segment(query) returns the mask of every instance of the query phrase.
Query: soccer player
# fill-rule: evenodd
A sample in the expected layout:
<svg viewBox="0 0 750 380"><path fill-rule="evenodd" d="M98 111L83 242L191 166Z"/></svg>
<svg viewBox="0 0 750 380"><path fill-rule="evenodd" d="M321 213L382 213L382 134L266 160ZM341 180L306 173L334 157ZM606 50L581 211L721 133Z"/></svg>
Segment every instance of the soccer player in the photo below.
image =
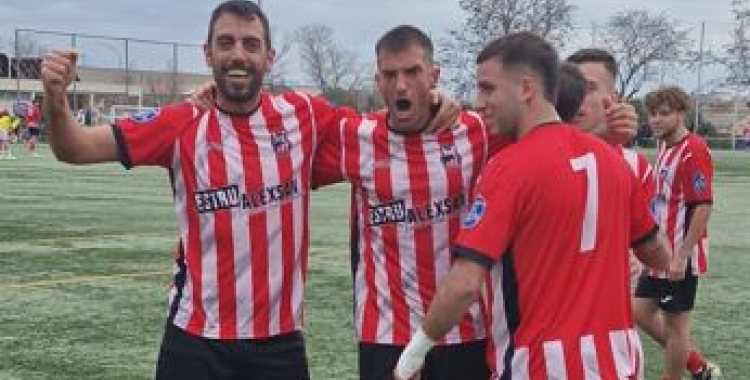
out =
<svg viewBox="0 0 750 380"><path fill-rule="evenodd" d="M411 378L421 365L428 350L461 318L468 306L478 298L487 273L492 272L487 297L490 321L488 359L494 378L586 378L621 379L638 377L639 340L634 332L627 281L627 247L631 244L643 260L656 267L666 268L669 258L668 249L649 213L635 178L617 153L600 140L560 121L553 104L556 91L559 62L554 47L539 37L527 31L508 35L489 44L478 57L478 108L489 128L519 140L495 155L484 170L477 186L474 202L452 250L456 257L450 272L440 285L423 324L402 354L395 372L397 378Z"/></svg>
<svg viewBox="0 0 750 380"><path fill-rule="evenodd" d="M609 136L607 129L607 115L611 113L619 97L615 83L618 70L618 66L614 57L605 50L589 48L579 50L567 58L567 62L577 66L585 81L585 96L579 109L572 121L573 124L608 141L618 149L639 180L642 189L649 203L653 202L656 186L651 165L643 154L614 141ZM631 282L635 283L642 269L642 264L631 256ZM633 109L633 117L637 117ZM633 121L637 124L637 120Z"/></svg>
<svg viewBox="0 0 750 380"><path fill-rule="evenodd" d="M20 120L4 110L0 112L0 159L15 159L10 148L10 134L17 128L20 123Z"/></svg>
<svg viewBox="0 0 750 380"><path fill-rule="evenodd" d="M267 18L260 8L252 1L232 0L217 5L211 16L204 52L216 82L216 106L203 111L187 103L172 104L107 126L84 128L77 124L68 106L66 89L75 76L76 53L69 51L55 51L44 57L42 75L45 92L45 111L50 127L50 143L57 158L75 165L119 160L126 168L144 165L160 166L168 170L173 190L179 233L174 283L170 296L168 317L155 377L160 380L182 379L215 380L248 378L290 380L309 379L303 336L303 294L307 274L309 191L313 153L346 112L330 107L324 100L293 92L275 96L261 90L262 82L274 59Z"/></svg>
<svg viewBox="0 0 750 380"><path fill-rule="evenodd" d="M675 253L668 271L646 270L637 284L634 311L640 327L664 347L664 379L680 380L685 364L694 379L713 379L720 375L719 366L705 360L700 352L692 345L689 326L697 289L698 277L705 274L708 269L708 245L707 228L712 208L713 195L712 186L713 168L711 155L705 142L686 127L691 100L683 90L677 87L663 87L646 95L645 104L649 114L649 123L654 135L659 141L658 155L655 166L657 177L657 193L655 205L655 216L659 225L666 231Z"/></svg>
<svg viewBox="0 0 750 380"><path fill-rule="evenodd" d="M613 105L618 104L618 95L615 82L617 77L618 67L616 60L610 53L600 49L582 49L568 57L566 61L577 65L586 81L586 94L579 110L572 122L584 130L592 133L608 141L618 148L640 181L649 202L654 195L655 187L652 168L643 154L612 141L609 137L607 125L607 114L612 112Z"/></svg>
<svg viewBox="0 0 750 380"><path fill-rule="evenodd" d="M359 341L359 373L362 380L392 379L392 372L399 355L419 326L435 293L436 285L449 270L451 262L450 247L468 210L474 183L488 158L501 144L498 138L492 139L477 113L462 112L455 127L436 134L425 132L432 115L430 91L437 85L439 70L433 59L433 45L427 34L412 26L399 26L385 33L376 44L377 68L376 83L388 110L361 120L350 119L341 124L337 137L323 144L313 167L317 184L324 184L348 180L353 187L352 247L355 305L355 320ZM480 302L474 302L463 316L459 325L451 330L428 358L422 376L424 380L452 379L485 380L490 377L485 358L486 332L484 313Z"/></svg>
<svg viewBox="0 0 750 380"><path fill-rule="evenodd" d="M39 98L35 98L31 104L27 109L25 119L26 127L29 135L27 141L27 148L29 152L33 157L37 157L36 146L41 133L41 117L40 102Z"/></svg>
<svg viewBox="0 0 750 380"><path fill-rule="evenodd" d="M576 65L568 62L561 63L558 81L558 91L555 106L557 112L561 120L566 123L572 123L578 114L587 92L587 84L586 79Z"/></svg>

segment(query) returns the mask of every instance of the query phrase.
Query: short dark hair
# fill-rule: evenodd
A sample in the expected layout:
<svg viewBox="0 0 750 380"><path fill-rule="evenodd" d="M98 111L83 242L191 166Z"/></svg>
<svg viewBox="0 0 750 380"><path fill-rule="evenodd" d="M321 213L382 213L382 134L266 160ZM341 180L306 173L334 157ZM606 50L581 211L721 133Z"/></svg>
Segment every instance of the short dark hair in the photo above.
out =
<svg viewBox="0 0 750 380"><path fill-rule="evenodd" d="M384 50L391 52L401 52L415 45L425 50L426 59L431 63L433 62L434 48L432 41L428 35L418 28L410 25L400 25L386 32L376 43L375 50L377 57Z"/></svg>
<svg viewBox="0 0 750 380"><path fill-rule="evenodd" d="M213 36L213 29L218 18L227 13L249 20L252 20L256 18L261 22L264 30L264 40L268 49L271 49L272 43L271 45L270 29L267 17L260 7L254 2L246 0L228 0L218 5L213 11L210 20L207 39L207 43L210 44Z"/></svg>
<svg viewBox="0 0 750 380"><path fill-rule="evenodd" d="M689 113L691 109L692 102L690 96L683 90L679 87L675 86L665 86L648 93L645 97L644 102L649 113L653 113L660 107L664 105L668 106L671 110Z"/></svg>
<svg viewBox="0 0 750 380"><path fill-rule="evenodd" d="M559 64L558 54L552 45L541 37L531 32L523 31L509 34L490 43L483 49L477 58L478 65L490 59L496 59L505 66L512 67L522 66L529 69L541 78L545 97L549 102L554 103L556 98Z"/></svg>
<svg viewBox="0 0 750 380"><path fill-rule="evenodd" d="M558 114L563 121L568 122L572 121L580 108L586 94L586 79L575 64L568 62L563 62L560 67L558 83L558 89L556 107Z"/></svg>
<svg viewBox="0 0 750 380"><path fill-rule="evenodd" d="M616 79L618 74L618 65L616 60L612 54L604 50L595 48L587 48L578 50L567 58L566 61L576 64L589 63L599 63L603 64L605 68L611 75L613 79Z"/></svg>

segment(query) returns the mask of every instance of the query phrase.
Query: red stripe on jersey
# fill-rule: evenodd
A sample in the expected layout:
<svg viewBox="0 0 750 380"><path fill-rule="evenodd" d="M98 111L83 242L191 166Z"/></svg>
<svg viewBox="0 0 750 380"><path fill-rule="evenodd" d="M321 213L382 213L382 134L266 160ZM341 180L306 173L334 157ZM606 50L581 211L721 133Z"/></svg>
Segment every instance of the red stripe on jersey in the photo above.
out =
<svg viewBox="0 0 750 380"><path fill-rule="evenodd" d="M413 246L413 258L406 258L415 260L417 269L416 273L417 289L421 303L422 310L427 310L436 288L433 237L433 228L428 225L414 230L412 242ZM430 204L433 198L430 192L428 165L426 161L423 147L424 143L420 136L407 136L404 140L418 142L413 144L403 143L410 151L406 158L407 172L409 183L410 204L423 205ZM402 315L411 315L411 310L399 311L393 310ZM411 337L411 325L405 324L409 329L408 337Z"/></svg>
<svg viewBox="0 0 750 380"><path fill-rule="evenodd" d="M292 308L292 292L294 284L295 266L294 228L281 229L282 266L281 293L279 323L282 331L287 331L294 328L294 316ZM293 178L293 168L291 150L286 154L280 154L277 161L278 167L278 176L282 179ZM309 109L303 101L292 94L288 94L282 98L294 105L297 121L310 120L310 114ZM294 212L291 201L281 205L281 225L294 225ZM274 123L269 123L269 132L276 135L286 133L285 130L295 127ZM279 112L269 113L267 117L272 118L281 118Z"/></svg>
<svg viewBox="0 0 750 380"><path fill-rule="evenodd" d="M353 185L358 231L360 242L357 253L359 261L355 276L356 319L361 341L371 343L405 345L413 332L420 324L436 290L437 284L448 273L451 261L450 245L468 208L468 199L479 170L486 159L488 147L485 129L478 118L464 117L465 123L459 128L437 135L402 135L390 131L384 117L375 116L361 120L351 120L341 127L342 169ZM473 305L457 327L447 334L442 343L453 344L485 338L484 310L479 303Z"/></svg>
<svg viewBox="0 0 750 380"><path fill-rule="evenodd" d="M303 322L302 303L307 264L309 186L312 155L317 143L318 132L324 136L341 114L324 103L301 94L292 93L282 96L262 94L260 109L251 115L229 115L215 109L200 116L189 104L166 107L149 119L118 122L123 138L118 140L125 156L131 158L133 165L160 165L170 168L184 263L177 283L182 287L174 291L170 314L175 325L202 337L234 339L243 338L260 339L301 329Z"/></svg>
<svg viewBox="0 0 750 380"><path fill-rule="evenodd" d="M206 319L205 309L203 303L203 274L202 261L203 251L201 243L200 216L195 207L186 207L185 211L187 218L187 229L188 229L185 253L185 258L188 275L189 289L191 290L190 299L191 310L185 329L201 336L205 325ZM196 146L198 137L198 128L186 129L184 138L179 145L180 150L176 159L178 167L176 175L182 176L183 188L176 188L174 192L180 192L186 203L195 201L186 192L186 189L196 189L197 185L194 173L196 168L183 166L187 164L195 165Z"/></svg>
<svg viewBox="0 0 750 380"><path fill-rule="evenodd" d="M400 239L397 225L388 223L381 226L382 240L394 243L384 248L392 253L384 256L385 266L391 301L392 301L391 310L384 310L380 313L390 311L393 323L391 327L392 340L397 342L408 341L411 335L410 331L409 310L403 290L404 286L401 275L401 255L400 248L397 243ZM400 176L404 173L392 173L390 164L386 166L380 163L390 162L390 148L388 130L380 128L373 136L374 145L381 144L384 148L373 151L375 168L373 181L378 184L380 190L377 196L381 197L380 202L388 202L394 198L392 179L394 175Z"/></svg>
<svg viewBox="0 0 750 380"><path fill-rule="evenodd" d="M234 251L233 240L226 238L215 238L216 274L217 287L215 297L218 301L218 310L219 338L224 339L236 336L237 319L236 312L235 274L234 263ZM228 184L227 167L224 156L224 150L206 148L200 147L207 150L207 159L209 174L209 188L220 188ZM214 237L232 237L232 223L230 211L226 211L214 213L213 219ZM207 127L206 140L208 147L223 146L221 127L232 128L232 124L223 127L216 119L216 115L212 113Z"/></svg>
<svg viewBox="0 0 750 380"><path fill-rule="evenodd" d="M355 292L364 292L363 299L354 301L362 303L359 319L360 329L360 340L367 342L374 342L378 340L378 333L380 318L380 309L378 305L378 296L376 287L365 284L376 284L376 275L375 252L371 243L374 238L371 228L367 228L369 218L366 207L359 207L367 201L360 199L365 195L354 191L351 199L357 203L353 207L356 213L354 217L358 218L359 229L355 238L360 239L359 248L362 252L359 264L361 269L357 268L356 277L361 270L364 281L360 282L355 278ZM360 158L363 157L362 146L356 134L346 133L348 129L340 128L342 146L348 149L342 149L344 172L351 174L351 180L355 183L362 181L360 171L364 163L360 162ZM375 139L374 134L368 136L371 141ZM369 132L375 132L374 128ZM359 290L360 286L365 290Z"/></svg>

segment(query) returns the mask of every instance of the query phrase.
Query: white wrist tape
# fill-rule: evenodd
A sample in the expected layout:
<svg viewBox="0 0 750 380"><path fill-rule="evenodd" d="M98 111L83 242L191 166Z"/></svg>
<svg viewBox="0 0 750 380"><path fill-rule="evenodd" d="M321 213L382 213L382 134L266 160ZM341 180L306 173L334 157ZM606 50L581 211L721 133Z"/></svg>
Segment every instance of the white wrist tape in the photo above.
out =
<svg viewBox="0 0 750 380"><path fill-rule="evenodd" d="M428 352L435 344L433 340L425 334L422 328L420 327L410 341L400 356L395 371L396 376L404 379L408 379L414 376L420 369L423 365L425 357Z"/></svg>

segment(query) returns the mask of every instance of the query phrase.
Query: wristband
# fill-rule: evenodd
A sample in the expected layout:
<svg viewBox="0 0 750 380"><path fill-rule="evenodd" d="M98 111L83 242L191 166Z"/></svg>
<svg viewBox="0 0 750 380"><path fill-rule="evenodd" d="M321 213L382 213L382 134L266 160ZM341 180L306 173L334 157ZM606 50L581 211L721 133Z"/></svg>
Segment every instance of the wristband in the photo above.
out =
<svg viewBox="0 0 750 380"><path fill-rule="evenodd" d="M408 379L414 376L423 365L425 357L428 352L435 344L433 340L425 334L422 328L420 327L410 341L400 356L395 371L396 376L399 378Z"/></svg>

